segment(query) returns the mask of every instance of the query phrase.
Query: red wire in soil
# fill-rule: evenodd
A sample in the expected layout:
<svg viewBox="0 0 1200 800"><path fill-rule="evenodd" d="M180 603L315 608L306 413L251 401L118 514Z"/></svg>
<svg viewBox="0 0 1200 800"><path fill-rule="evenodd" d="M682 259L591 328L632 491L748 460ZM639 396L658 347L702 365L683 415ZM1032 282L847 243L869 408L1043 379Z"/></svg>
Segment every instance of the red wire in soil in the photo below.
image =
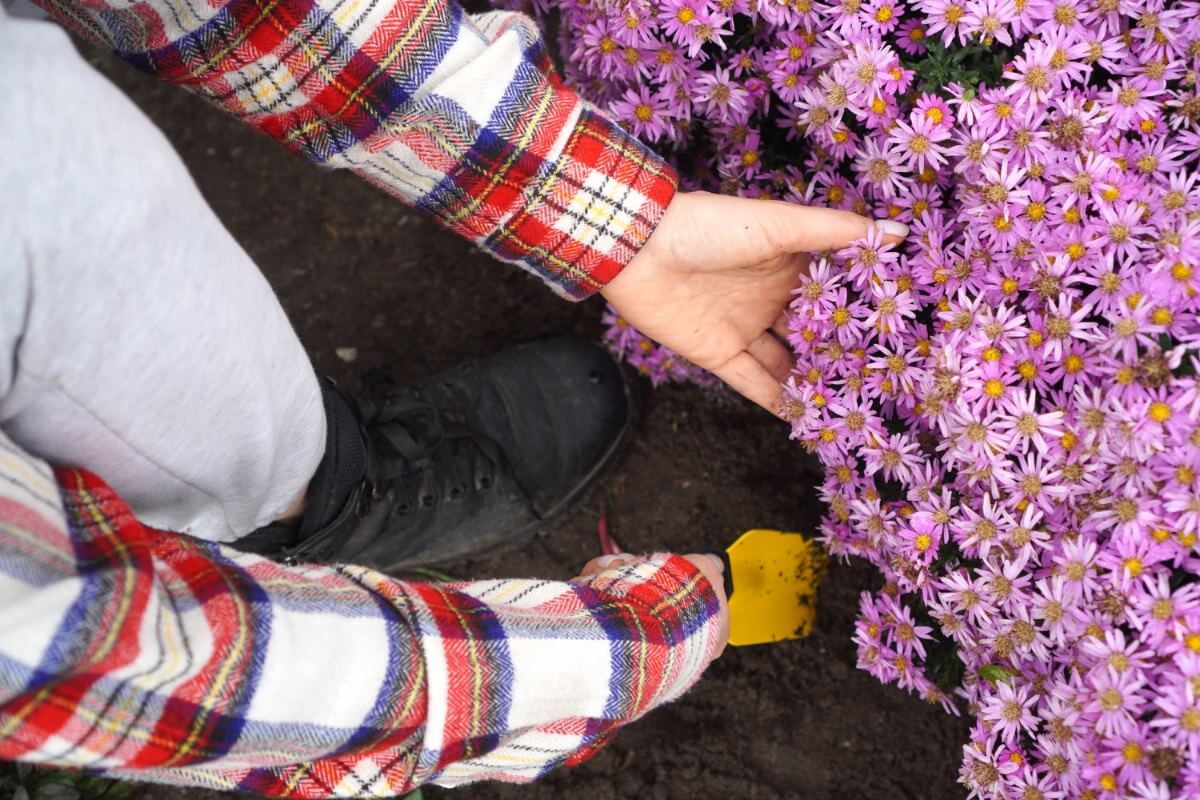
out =
<svg viewBox="0 0 1200 800"><path fill-rule="evenodd" d="M602 503L600 509L600 513L597 527L597 531L601 552L605 555L615 555L623 552L622 550L610 533L606 505Z"/></svg>

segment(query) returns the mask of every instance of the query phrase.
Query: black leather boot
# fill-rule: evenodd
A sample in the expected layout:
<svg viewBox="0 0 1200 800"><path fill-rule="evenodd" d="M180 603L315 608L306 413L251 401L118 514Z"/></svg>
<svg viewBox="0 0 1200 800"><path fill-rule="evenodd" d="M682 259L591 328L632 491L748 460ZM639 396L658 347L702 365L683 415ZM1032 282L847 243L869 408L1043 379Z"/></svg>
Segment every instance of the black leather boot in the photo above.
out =
<svg viewBox="0 0 1200 800"><path fill-rule="evenodd" d="M355 403L330 382L323 385L328 422L326 455L309 486L304 515L297 525L271 524L231 544L235 547L293 561L342 561L391 570L456 560L527 542L538 528L564 510L597 476L628 435L634 416L633 391L623 372L602 347L583 340L562 338L529 343L407 386L394 386L379 376L365 380L363 396Z"/></svg>

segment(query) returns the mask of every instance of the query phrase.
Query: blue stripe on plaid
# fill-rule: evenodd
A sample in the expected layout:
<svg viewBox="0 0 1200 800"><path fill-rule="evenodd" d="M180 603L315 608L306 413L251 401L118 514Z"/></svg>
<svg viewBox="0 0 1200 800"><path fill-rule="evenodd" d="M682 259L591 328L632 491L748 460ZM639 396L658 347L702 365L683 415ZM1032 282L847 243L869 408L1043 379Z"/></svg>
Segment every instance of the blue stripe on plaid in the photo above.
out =
<svg viewBox="0 0 1200 800"><path fill-rule="evenodd" d="M388 634L388 652L385 676L376 693L375 700L359 729L348 737L346 746L338 751L348 753L362 748L389 730L390 725L395 722L389 717L394 712L396 698L402 696L400 684L408 679L410 671L417 667L412 662L413 650L411 643L414 632L402 623L402 618L396 615L394 605L378 595L368 594L378 610L377 615L383 622ZM403 648L400 642L409 642L409 646Z"/></svg>
<svg viewBox="0 0 1200 800"><path fill-rule="evenodd" d="M235 661L230 653L230 667L238 671L231 692L222 692L222 702L219 711L201 707L195 710L197 716L211 718L211 724L204 725L203 752L205 759L218 758L231 752L238 743L257 689L262 680L265 661L259 655L265 651L265 644L270 641L274 616L273 597L245 567L234 559L235 551L223 550L215 544L194 542L193 546L203 550L216 568L227 593L244 609L249 626L246 636L246 645Z"/></svg>

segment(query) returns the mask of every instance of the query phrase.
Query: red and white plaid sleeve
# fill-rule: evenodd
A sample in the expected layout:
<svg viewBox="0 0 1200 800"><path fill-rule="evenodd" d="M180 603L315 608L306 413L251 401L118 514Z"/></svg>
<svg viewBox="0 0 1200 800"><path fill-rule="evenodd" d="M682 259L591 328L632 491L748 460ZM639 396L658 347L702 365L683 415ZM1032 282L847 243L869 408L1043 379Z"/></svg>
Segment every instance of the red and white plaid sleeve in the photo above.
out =
<svg viewBox="0 0 1200 800"><path fill-rule="evenodd" d="M534 21L510 11L470 16L453 0L369 0L349 4L334 0L37 0L47 11L80 34L110 48L135 66L201 94L314 162L350 170L432 216L502 260L522 264L566 298L583 299L612 279L648 239L675 191L676 177L660 158L560 82Z"/></svg>
<svg viewBox="0 0 1200 800"><path fill-rule="evenodd" d="M0 435L0 759L97 770L110 776L245 791L280 797L392 797L426 781L449 785L484 779L527 781L593 753L617 728L687 690L711 659L717 642L718 606L712 589L686 559L662 555L579 582L501 580L443 585L399 581L362 567L336 566L291 567L141 525L118 496L96 477L76 470L52 471Z"/></svg>

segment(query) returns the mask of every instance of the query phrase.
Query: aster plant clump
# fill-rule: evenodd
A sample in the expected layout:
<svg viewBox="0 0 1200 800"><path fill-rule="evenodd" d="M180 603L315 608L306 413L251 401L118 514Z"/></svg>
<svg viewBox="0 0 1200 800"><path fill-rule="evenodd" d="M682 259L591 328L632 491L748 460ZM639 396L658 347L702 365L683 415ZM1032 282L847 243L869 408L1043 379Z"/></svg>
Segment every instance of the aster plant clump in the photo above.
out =
<svg viewBox="0 0 1200 800"><path fill-rule="evenodd" d="M791 307L791 342L798 358L784 394L793 437L825 464L823 540L835 554L866 557L884 573L884 588L863 596L855 632L861 669L975 720L960 775L972 798L1200 798L1200 385L1197 381L1200 289L1200 1L1143 0L565 0L558 7L568 79L678 164L683 185L839 207L910 224L912 235L897 247L874 236L815 260ZM610 341L656 381L695 377L697 371L610 314Z"/></svg>

